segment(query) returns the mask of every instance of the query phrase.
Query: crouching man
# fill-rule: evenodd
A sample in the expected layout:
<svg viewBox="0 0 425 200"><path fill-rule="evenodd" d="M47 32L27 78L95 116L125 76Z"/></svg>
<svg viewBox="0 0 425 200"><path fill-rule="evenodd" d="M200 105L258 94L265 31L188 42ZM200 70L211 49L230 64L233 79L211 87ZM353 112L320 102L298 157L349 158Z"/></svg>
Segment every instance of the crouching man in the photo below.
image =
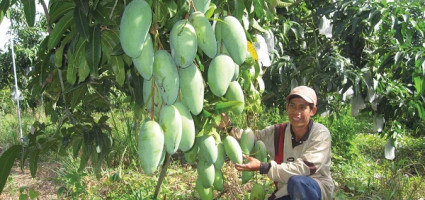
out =
<svg viewBox="0 0 425 200"><path fill-rule="evenodd" d="M293 89L286 98L286 108L289 119L289 123L278 124L269 126L263 129L255 132L256 138L264 142L267 150L273 160L269 163L261 162L255 158L244 155L248 163L235 165L236 169L240 171L258 171L262 174L266 174L270 179L274 181L277 189L269 198L282 200L293 199L313 200L320 199L331 199L334 187L330 172L331 160L331 138L329 130L323 125L315 122L311 119L316 113L317 96L314 90L306 86L300 86Z"/></svg>

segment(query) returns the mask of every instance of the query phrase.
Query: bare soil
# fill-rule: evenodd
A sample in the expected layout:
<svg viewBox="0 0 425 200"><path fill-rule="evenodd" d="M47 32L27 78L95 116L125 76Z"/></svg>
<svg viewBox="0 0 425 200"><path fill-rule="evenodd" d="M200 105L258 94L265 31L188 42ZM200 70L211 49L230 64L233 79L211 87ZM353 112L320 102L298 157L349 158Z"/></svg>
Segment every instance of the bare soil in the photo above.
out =
<svg viewBox="0 0 425 200"><path fill-rule="evenodd" d="M29 190L32 189L38 193L38 199L50 199L57 199L57 191L60 186L55 183L54 178L57 176L55 170L59 170L60 165L56 163L39 163L37 170L36 177L32 179L30 171L28 166L25 166L23 172L20 168L19 164L15 163L12 169L7 181L4 189L1 195L0 194L0 199L5 200L12 200L19 199L20 194L28 194ZM20 192L22 188L22 193Z"/></svg>

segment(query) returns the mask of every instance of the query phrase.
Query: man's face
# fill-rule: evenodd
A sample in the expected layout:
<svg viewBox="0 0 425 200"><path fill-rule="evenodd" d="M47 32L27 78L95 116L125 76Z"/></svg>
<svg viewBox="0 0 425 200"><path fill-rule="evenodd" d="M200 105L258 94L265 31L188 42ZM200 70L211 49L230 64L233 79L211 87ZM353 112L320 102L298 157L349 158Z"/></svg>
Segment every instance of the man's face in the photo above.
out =
<svg viewBox="0 0 425 200"><path fill-rule="evenodd" d="M295 97L290 100L290 102L286 105L287 113L288 111L289 120L292 126L300 128L305 127L307 127L310 119L316 112L317 108L315 107L311 109L309 104L307 101L300 97Z"/></svg>

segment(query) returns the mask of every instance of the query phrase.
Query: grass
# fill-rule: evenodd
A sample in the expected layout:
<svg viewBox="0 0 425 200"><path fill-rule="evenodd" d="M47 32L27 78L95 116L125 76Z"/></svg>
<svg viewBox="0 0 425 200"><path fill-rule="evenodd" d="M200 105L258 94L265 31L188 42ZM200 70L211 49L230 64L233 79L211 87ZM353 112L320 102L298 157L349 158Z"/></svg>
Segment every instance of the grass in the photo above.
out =
<svg viewBox="0 0 425 200"><path fill-rule="evenodd" d="M425 163L425 137L420 138L407 135L399 137L395 160L388 160L384 159L384 146L387 140L380 135L372 133L372 122L367 115L361 117L353 118L348 109L341 111L338 117L322 118L318 116L313 120L325 124L331 132L333 146L332 151L332 175L336 184L335 199L419 199L425 197ZM90 164L84 171L79 171L80 157L73 158L71 150L63 157L54 153L42 156L41 163L55 162L60 166L55 171L56 176L52 176L57 187L57 197L67 199L152 199L159 173L149 176L144 174L138 163L137 144L138 126L133 121L142 121L142 117L135 120L129 104L119 109L115 109L109 116L108 123L112 128L114 144L111 155L113 161L108 168L105 164L101 172L101 178L97 179ZM195 189L195 185L197 177L196 165L191 165L185 162L184 157L181 153L173 156L158 198L179 199L200 199ZM254 183L265 183L267 195L272 193L274 185L264 176L257 175L255 179L246 184L241 184L241 173L236 171L233 166L228 160L222 169L225 181L224 191L214 191L214 198L219 199L249 199L249 192ZM1 147L18 142L16 138L17 120L13 113L0 112L2 118L0 126L1 134L0 141ZM265 110L263 114L252 119L258 128L263 128L268 125L287 121L285 112L273 108ZM28 133L34 119L31 114L23 112L24 132ZM231 116L235 126L245 126L246 118ZM10 188L6 192L11 196L16 197L23 193L17 188ZM17 179L10 176L7 185L16 185ZM54 134L55 130L50 130L47 134ZM24 193L28 193L29 189L24 188ZM39 196L42 200L42 191Z"/></svg>

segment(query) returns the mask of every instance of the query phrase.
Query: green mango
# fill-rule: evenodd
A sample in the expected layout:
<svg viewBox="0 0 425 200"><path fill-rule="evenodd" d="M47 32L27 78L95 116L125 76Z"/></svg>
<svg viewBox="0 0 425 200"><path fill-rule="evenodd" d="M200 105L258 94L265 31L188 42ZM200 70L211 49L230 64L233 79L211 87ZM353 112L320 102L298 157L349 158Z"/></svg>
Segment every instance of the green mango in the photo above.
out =
<svg viewBox="0 0 425 200"><path fill-rule="evenodd" d="M152 12L150 7L148 3L144 0L134 0L128 3L124 11L121 19L120 28L119 32L121 45L124 51L127 55L131 57L136 58L141 54L143 46L145 40L151 25L152 19Z"/></svg>
<svg viewBox="0 0 425 200"><path fill-rule="evenodd" d="M164 100L167 105L173 105L176 100L178 95L179 87L179 77L177 67L174 62L171 56L167 51L163 50L159 50L155 53L154 60L154 64L153 75L155 78L156 83Z"/></svg>
<svg viewBox="0 0 425 200"><path fill-rule="evenodd" d="M247 155L249 155L254 145L255 141L255 136L253 132L250 128L245 128L247 129L244 129L241 136L240 145L243 153Z"/></svg>
<svg viewBox="0 0 425 200"><path fill-rule="evenodd" d="M195 164L199 150L199 148L196 142L195 143L190 150L189 150L185 152L184 153L185 160L190 164L192 165Z"/></svg>
<svg viewBox="0 0 425 200"><path fill-rule="evenodd" d="M209 163L207 164L213 164L216 162L218 155L217 147L213 136L209 135L210 136L205 136L201 137L199 144L199 156L207 162Z"/></svg>
<svg viewBox="0 0 425 200"><path fill-rule="evenodd" d="M245 104L243 91L240 85L237 81L232 81L229 85L229 86L225 95L225 98L230 101L239 101L243 103L243 104L232 110L236 115L240 115L243 112Z"/></svg>
<svg viewBox="0 0 425 200"><path fill-rule="evenodd" d="M201 112L203 108L204 96L204 83L203 79L202 74L193 62L189 67L179 69L180 88L183 102L185 104L192 114L197 115Z"/></svg>
<svg viewBox="0 0 425 200"><path fill-rule="evenodd" d="M174 24L170 33L170 43L171 53L174 60L177 65L183 68L188 67L193 61L196 55L197 49L197 40L196 33L194 27L190 24L188 20L179 20Z"/></svg>
<svg viewBox="0 0 425 200"><path fill-rule="evenodd" d="M235 62L235 72L232 78L232 81L236 81L239 75L239 67L240 69L239 64L238 66Z"/></svg>
<svg viewBox="0 0 425 200"><path fill-rule="evenodd" d="M153 121L146 121L142 126L140 130L138 142L138 153L142 169L143 169L146 174L152 174L157 168L161 158L163 152L164 142L164 134L160 126L157 122Z"/></svg>
<svg viewBox="0 0 425 200"><path fill-rule="evenodd" d="M217 158L215 163L214 164L215 168L217 169L221 169L225 161L226 156L223 143L221 142L217 144Z"/></svg>
<svg viewBox="0 0 425 200"><path fill-rule="evenodd" d="M224 140L223 141L224 147L226 154L230 159L233 163L243 164L242 163L243 159L242 155L242 151L240 146L236 139L234 137L230 136L226 136Z"/></svg>
<svg viewBox="0 0 425 200"><path fill-rule="evenodd" d="M214 197L213 190L211 187L207 188L204 187L201 182L200 178L198 177L195 188L199 195L201 200L213 200Z"/></svg>
<svg viewBox="0 0 425 200"><path fill-rule="evenodd" d="M255 143L253 153L252 153L256 159L257 158L259 161L263 162L267 162L267 152L265 144L260 140L257 140Z"/></svg>
<svg viewBox="0 0 425 200"><path fill-rule="evenodd" d="M200 159L198 162L197 171L203 187L205 188L209 188L213 186L214 181L215 177L215 170L214 166L207 161L203 159Z"/></svg>
<svg viewBox="0 0 425 200"><path fill-rule="evenodd" d="M247 54L247 40L244 29L241 24L235 17L231 16L226 16L223 21L224 21L221 28L221 37L227 50L232 58L235 62L236 64L240 65L245 61Z"/></svg>
<svg viewBox="0 0 425 200"><path fill-rule="evenodd" d="M228 88L234 73L234 65L233 61L229 56L221 54L217 56L213 59L209 65L208 72L208 82L211 92L215 95L219 97L223 96L226 92Z"/></svg>
<svg viewBox="0 0 425 200"><path fill-rule="evenodd" d="M214 183L213 185L215 190L219 191L223 191L224 187L224 179L222 171L219 169L215 169L215 178Z"/></svg>
<svg viewBox="0 0 425 200"><path fill-rule="evenodd" d="M254 173L253 171L242 171L242 184L245 184L246 183L253 177Z"/></svg>
<svg viewBox="0 0 425 200"><path fill-rule="evenodd" d="M217 19L216 24L215 22L213 29L214 27L214 31L216 38L217 42L221 43L222 41L222 32L223 22L220 20L219 22Z"/></svg>
<svg viewBox="0 0 425 200"><path fill-rule="evenodd" d="M179 149L183 151L184 152L190 150L194 144L195 140L195 127L193 119L187 107L180 102L176 102L174 105L180 113L182 121L182 134L179 146Z"/></svg>
<svg viewBox="0 0 425 200"><path fill-rule="evenodd" d="M178 110L175 106L171 105L165 105L161 110L159 119L159 123L161 127L164 132L165 146L167 152L172 155L176 152L179 146L182 134L182 119L180 114Z"/></svg>
<svg viewBox="0 0 425 200"><path fill-rule="evenodd" d="M192 24L196 32L197 40L198 47L209 57L212 58L216 56L217 52L216 39L213 28L208 20L204 15L202 12L198 11L192 13L189 18L190 23Z"/></svg>
<svg viewBox="0 0 425 200"><path fill-rule="evenodd" d="M147 34L147 36L144 43L143 42L143 47L141 53L138 57L134 58L132 58L133 63L136 69L142 77L146 80L150 80L152 76L153 72L154 52L152 40L150 34Z"/></svg>
<svg viewBox="0 0 425 200"><path fill-rule="evenodd" d="M264 185L258 183L256 184L252 187L250 196L250 200L264 200L266 194L264 189Z"/></svg>

